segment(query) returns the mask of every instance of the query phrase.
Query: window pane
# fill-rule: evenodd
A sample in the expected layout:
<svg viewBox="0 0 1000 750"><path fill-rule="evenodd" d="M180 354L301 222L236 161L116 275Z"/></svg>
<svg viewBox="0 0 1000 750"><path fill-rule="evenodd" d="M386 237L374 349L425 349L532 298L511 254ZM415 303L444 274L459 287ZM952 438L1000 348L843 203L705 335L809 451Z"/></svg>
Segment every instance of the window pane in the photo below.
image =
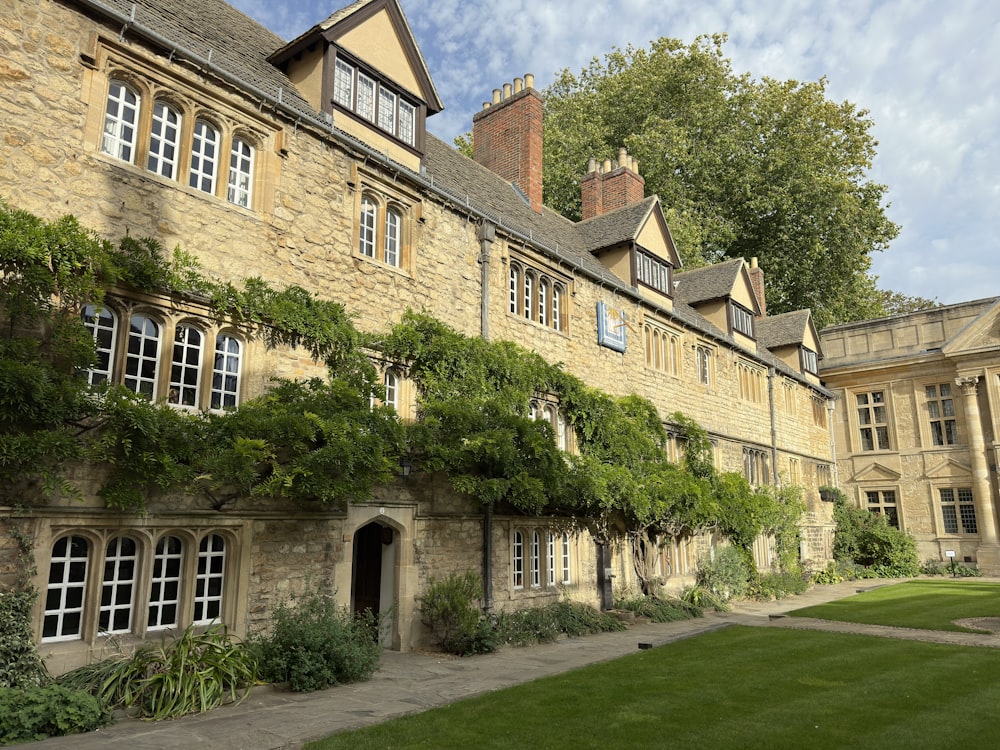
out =
<svg viewBox="0 0 1000 750"><path fill-rule="evenodd" d="M181 117L176 111L164 102L157 101L154 105L147 165L148 170L169 179L176 179L176 173Z"/></svg>
<svg viewBox="0 0 1000 750"><path fill-rule="evenodd" d="M379 88L379 97L378 122L379 127L388 132L395 135L396 127L396 115L395 111L396 105L396 95L384 88Z"/></svg>
<svg viewBox="0 0 1000 750"><path fill-rule="evenodd" d="M223 410L235 408L239 402L239 379L241 363L241 341L229 335L221 334L217 336L213 369L212 388L210 402L210 410Z"/></svg>
<svg viewBox="0 0 1000 750"><path fill-rule="evenodd" d="M223 538L215 533L204 538L199 546L198 569L196 574L194 624L206 624L220 618L221 614L225 561L225 543Z"/></svg>
<svg viewBox="0 0 1000 750"><path fill-rule="evenodd" d="M245 208L249 208L251 203L254 154L254 149L245 141L235 138L232 144L227 195L228 201Z"/></svg>
<svg viewBox="0 0 1000 750"><path fill-rule="evenodd" d="M354 109L353 84L354 86L354 67L345 62L338 59L335 66L334 93L333 95L335 102L347 108Z"/></svg>
<svg viewBox="0 0 1000 750"><path fill-rule="evenodd" d="M199 408L198 386L200 379L200 367L202 340L202 334L195 328L178 325L175 330L175 337L168 397L168 404L189 408Z"/></svg>
<svg viewBox="0 0 1000 750"><path fill-rule="evenodd" d="M192 144L189 186L214 195L217 169L219 134L211 125L204 121L199 120L195 124Z"/></svg>
<svg viewBox="0 0 1000 750"><path fill-rule="evenodd" d="M81 312L84 325L91 333L94 339L97 359L93 366L87 371L88 382L92 385L103 383L111 379L114 353L113 349L116 336L117 319L111 311L104 309L99 310L93 305L85 305Z"/></svg>
<svg viewBox="0 0 1000 750"><path fill-rule="evenodd" d="M46 604L42 632L42 640L69 640L77 638L81 635L80 627L85 598L89 544L84 537L62 537L53 545L50 563L49 577L45 599Z"/></svg>
<svg viewBox="0 0 1000 750"><path fill-rule="evenodd" d="M371 258L375 258L375 241L378 207L369 197L365 196L362 200L359 230L359 250L360 254Z"/></svg>
<svg viewBox="0 0 1000 750"><path fill-rule="evenodd" d="M130 322L129 340L124 382L125 387L149 400L153 400L156 390L156 380L159 337L159 327L156 322L141 315L133 315Z"/></svg>
<svg viewBox="0 0 1000 750"><path fill-rule="evenodd" d="M374 80L359 72L358 77L358 86L356 112L361 116L366 119L373 122L375 118L375 98L376 84Z"/></svg>
<svg viewBox="0 0 1000 750"><path fill-rule="evenodd" d="M181 540L174 536L165 536L158 541L155 552L149 602L147 625L150 629L155 629L176 626L177 620L182 564L183 546Z"/></svg>
<svg viewBox="0 0 1000 750"><path fill-rule="evenodd" d="M108 544L106 551L98 629L102 632L115 633L129 632L131 625L133 597L137 556L136 542L128 537L117 537Z"/></svg>
<svg viewBox="0 0 1000 750"><path fill-rule="evenodd" d="M414 106L404 101L400 100L399 105L399 139L410 145L414 145L415 139L415 131L416 109Z"/></svg>
<svg viewBox="0 0 1000 750"><path fill-rule="evenodd" d="M136 141L136 126L139 109L139 96L120 81L111 81L108 95L101 151L114 157L130 163L133 161Z"/></svg>
<svg viewBox="0 0 1000 750"><path fill-rule="evenodd" d="M386 213L386 229L384 255L384 260L386 264L393 266L399 266L400 230L401 224L401 216L397 210L389 208Z"/></svg>

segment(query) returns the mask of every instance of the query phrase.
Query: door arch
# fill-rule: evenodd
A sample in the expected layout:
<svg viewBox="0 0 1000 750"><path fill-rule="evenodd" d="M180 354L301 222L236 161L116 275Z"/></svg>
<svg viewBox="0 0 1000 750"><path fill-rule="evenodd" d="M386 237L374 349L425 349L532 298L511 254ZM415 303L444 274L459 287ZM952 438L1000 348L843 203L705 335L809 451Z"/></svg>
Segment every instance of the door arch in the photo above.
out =
<svg viewBox="0 0 1000 750"><path fill-rule="evenodd" d="M379 642L385 647L392 647L396 639L396 624L392 612L397 596L397 556L400 534L392 526L373 521L359 528L354 534L351 603L352 612L359 613L369 610L380 619Z"/></svg>

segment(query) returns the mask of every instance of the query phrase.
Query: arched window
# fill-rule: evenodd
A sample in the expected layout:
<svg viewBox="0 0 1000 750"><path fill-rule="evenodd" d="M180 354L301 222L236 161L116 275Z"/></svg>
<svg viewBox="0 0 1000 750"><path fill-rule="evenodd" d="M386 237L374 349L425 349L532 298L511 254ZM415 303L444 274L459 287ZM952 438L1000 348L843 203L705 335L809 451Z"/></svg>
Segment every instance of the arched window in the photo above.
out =
<svg viewBox="0 0 1000 750"><path fill-rule="evenodd" d="M398 267L400 263L401 227L401 222L402 218L400 213L397 209L390 207L386 212L386 219L384 249L384 262L388 265Z"/></svg>
<svg viewBox="0 0 1000 750"><path fill-rule="evenodd" d="M136 314L131 317L125 366L124 386L151 401L155 398L157 387L157 366L159 353L160 331L158 323L143 315Z"/></svg>
<svg viewBox="0 0 1000 750"><path fill-rule="evenodd" d="M137 125L140 103L140 96L122 81L112 80L110 83L105 115L104 128L101 150L105 153L126 162L133 163L137 138Z"/></svg>
<svg viewBox="0 0 1000 750"><path fill-rule="evenodd" d="M177 165L179 153L179 143L181 123L181 116L178 111L163 101L154 102L147 166L148 170L172 180L177 178Z"/></svg>
<svg viewBox="0 0 1000 750"><path fill-rule="evenodd" d="M512 565L512 584L514 589L522 589L524 585L524 546L523 535L521 531L515 530L513 534Z"/></svg>
<svg viewBox="0 0 1000 750"><path fill-rule="evenodd" d="M114 358L114 349L117 336L117 316L111 311L107 309L100 309L93 305L85 305L80 313L85 326L91 333L94 340L97 357L97 361L87 372L88 384L95 385L111 380Z"/></svg>
<svg viewBox="0 0 1000 750"><path fill-rule="evenodd" d="M132 627L132 614L135 590L135 581L138 556L135 541L129 537L120 536L112 539L107 545L105 559L98 627L100 632L113 633L123 633L130 632Z"/></svg>
<svg viewBox="0 0 1000 750"><path fill-rule="evenodd" d="M148 629L153 630L177 626L178 619L183 567L183 544L179 537L168 535L160 538L155 549L151 582L147 623Z"/></svg>
<svg viewBox="0 0 1000 750"><path fill-rule="evenodd" d="M89 551L89 542L83 536L65 536L55 542L51 554L42 633L42 641L72 640L80 637L85 600Z"/></svg>
<svg viewBox="0 0 1000 750"><path fill-rule="evenodd" d="M547 585L550 586L554 585L556 580L556 549L555 536L553 532L548 532L547 537L546 568L547 573L546 577Z"/></svg>
<svg viewBox="0 0 1000 750"><path fill-rule="evenodd" d="M571 582L570 567L570 541L568 533L562 534L561 547L562 552L561 557L561 584L568 584Z"/></svg>
<svg viewBox="0 0 1000 750"><path fill-rule="evenodd" d="M563 306L564 291L561 285L557 284L553 286L551 325L555 330L563 330L563 314L562 310Z"/></svg>
<svg viewBox="0 0 1000 750"><path fill-rule="evenodd" d="M227 200L231 203L248 209L251 204L254 155L254 149L247 141L235 137L232 142L227 194Z"/></svg>
<svg viewBox="0 0 1000 750"><path fill-rule="evenodd" d="M530 555L530 565L531 587L536 588L540 587L540 568L541 542L539 530L532 531Z"/></svg>
<svg viewBox="0 0 1000 750"><path fill-rule="evenodd" d="M168 404L189 408L196 408L200 407L199 392L202 345L203 337L199 329L179 324L175 329L168 397Z"/></svg>
<svg viewBox="0 0 1000 750"><path fill-rule="evenodd" d="M550 284L547 279L542 278L539 283L538 306L538 322L543 325L548 325L549 321L549 304Z"/></svg>
<svg viewBox="0 0 1000 750"><path fill-rule="evenodd" d="M394 370L390 369L385 371L384 381L385 397L384 404L391 407L398 412L399 408L398 398L399 394L399 378L397 374Z"/></svg>
<svg viewBox="0 0 1000 750"><path fill-rule="evenodd" d="M524 277L523 314L526 319L532 319L532 307L534 298L535 280L535 275L529 272L525 272Z"/></svg>
<svg viewBox="0 0 1000 750"><path fill-rule="evenodd" d="M377 217L378 215L378 205L367 195L362 197L359 243L359 250L360 254L371 258L375 257Z"/></svg>
<svg viewBox="0 0 1000 750"><path fill-rule="evenodd" d="M565 451L569 450L568 431L568 425L565 417L565 413L561 410L557 410L556 427L555 426L556 433L557 445L560 450Z"/></svg>
<svg viewBox="0 0 1000 750"><path fill-rule="evenodd" d="M197 570L195 581L194 613L193 624L198 625L208 624L221 618L225 569L226 546L224 538L218 534L211 534L202 539L199 548Z"/></svg>
<svg viewBox="0 0 1000 750"><path fill-rule="evenodd" d="M509 274L509 312L516 315L518 311L518 304L520 285L520 270L518 266L511 264Z"/></svg>
<svg viewBox="0 0 1000 750"><path fill-rule="evenodd" d="M235 408L239 404L240 378L242 355L242 344L240 340L228 334L219 334L216 339L216 343L210 404L210 410L223 410Z"/></svg>
<svg viewBox="0 0 1000 750"><path fill-rule="evenodd" d="M219 133L211 124L204 120L197 120L194 125L189 176L189 186L210 194L215 194L219 155Z"/></svg>

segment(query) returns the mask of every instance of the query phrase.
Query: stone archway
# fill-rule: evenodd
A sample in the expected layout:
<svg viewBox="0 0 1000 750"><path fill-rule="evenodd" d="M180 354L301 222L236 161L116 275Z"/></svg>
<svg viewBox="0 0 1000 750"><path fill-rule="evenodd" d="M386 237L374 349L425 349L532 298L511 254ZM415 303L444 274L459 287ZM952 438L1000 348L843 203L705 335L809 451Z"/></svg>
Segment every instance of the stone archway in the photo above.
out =
<svg viewBox="0 0 1000 750"><path fill-rule="evenodd" d="M398 554L400 533L391 526L374 520L362 526L355 532L353 540L353 557L351 583L351 610L357 614L369 610L380 618L379 641L383 646L391 648L399 641L394 607L398 599Z"/></svg>

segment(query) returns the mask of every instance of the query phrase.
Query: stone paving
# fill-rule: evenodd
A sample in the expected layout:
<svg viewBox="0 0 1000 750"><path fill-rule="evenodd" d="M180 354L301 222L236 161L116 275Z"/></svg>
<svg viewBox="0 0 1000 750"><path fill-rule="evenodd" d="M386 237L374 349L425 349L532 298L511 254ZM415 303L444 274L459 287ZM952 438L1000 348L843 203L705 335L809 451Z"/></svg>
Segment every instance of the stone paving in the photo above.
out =
<svg viewBox="0 0 1000 750"><path fill-rule="evenodd" d="M729 613L710 613L702 618L674 623L633 625L627 631L560 640L554 643L522 648L507 648L493 654L461 659L439 654L384 652L378 672L367 682L306 694L293 693L265 687L255 689L241 705L224 707L205 714L156 723L125 719L110 727L89 734L49 739L31 746L44 750L48 748L155 750L197 746L223 750L263 750L300 748L304 742L472 696L627 655L646 645L658 646L736 624L763 627L810 629L984 647L1000 647L1000 634L961 633L854 624L785 616L791 610L838 599L896 581L868 581L816 587L801 595L770 603L745 602Z"/></svg>

